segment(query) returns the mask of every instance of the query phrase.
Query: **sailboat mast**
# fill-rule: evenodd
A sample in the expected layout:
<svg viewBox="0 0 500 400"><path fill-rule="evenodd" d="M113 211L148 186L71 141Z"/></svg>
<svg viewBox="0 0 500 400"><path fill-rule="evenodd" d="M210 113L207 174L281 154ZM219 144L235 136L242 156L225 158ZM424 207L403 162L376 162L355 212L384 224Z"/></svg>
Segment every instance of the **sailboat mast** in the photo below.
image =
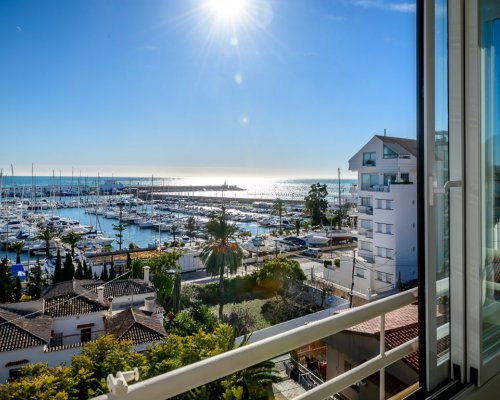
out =
<svg viewBox="0 0 500 400"><path fill-rule="evenodd" d="M339 215L338 228L340 231L342 220L341 222L342 217L342 213L341 194L341 187L340 172L340 168L338 168L338 182L339 200Z"/></svg>

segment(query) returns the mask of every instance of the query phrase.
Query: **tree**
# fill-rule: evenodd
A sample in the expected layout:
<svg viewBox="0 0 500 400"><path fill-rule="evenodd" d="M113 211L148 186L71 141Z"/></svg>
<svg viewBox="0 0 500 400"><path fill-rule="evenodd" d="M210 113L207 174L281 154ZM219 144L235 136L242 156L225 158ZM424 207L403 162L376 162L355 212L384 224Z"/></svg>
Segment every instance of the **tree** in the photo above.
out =
<svg viewBox="0 0 500 400"><path fill-rule="evenodd" d="M172 225L170 229L171 233L173 236L173 242L172 242L175 246L176 242L176 235L178 228L177 226L173 225Z"/></svg>
<svg viewBox="0 0 500 400"><path fill-rule="evenodd" d="M11 302L15 301L15 281L12 276L11 269L8 264L8 258L3 258L0 263L0 303Z"/></svg>
<svg viewBox="0 0 500 400"><path fill-rule="evenodd" d="M22 241L17 241L8 245L8 246L11 250L15 251L16 255L16 264L20 264L21 262L20 254L24 246L24 242Z"/></svg>
<svg viewBox="0 0 500 400"><path fill-rule="evenodd" d="M19 276L16 276L15 279L14 299L15 302L17 302L21 299L22 295L22 286L21 281Z"/></svg>
<svg viewBox="0 0 500 400"><path fill-rule="evenodd" d="M92 268L87 266L86 260L84 260L83 263L84 278L87 279L92 279Z"/></svg>
<svg viewBox="0 0 500 400"><path fill-rule="evenodd" d="M307 212L311 218L313 226L320 225L324 222L324 216L327 209L328 205L326 198L328 194L327 189L327 185L323 184L317 183L311 185L308 195L305 198L305 208Z"/></svg>
<svg viewBox="0 0 500 400"><path fill-rule="evenodd" d="M29 270L27 280L27 292L34 301L40 298L43 289L46 283L45 279L42 272L42 267L39 259L37 259L35 267Z"/></svg>
<svg viewBox="0 0 500 400"><path fill-rule="evenodd" d="M152 282L157 292L157 299L164 308L167 309L172 301L174 306L174 313L179 312L180 292L180 266L178 261L182 253L175 251L169 251L158 256L149 258L148 261L148 266L150 266L153 277ZM176 285L177 279L177 275L179 280L178 286Z"/></svg>
<svg viewBox="0 0 500 400"><path fill-rule="evenodd" d="M75 275L74 275L76 279L83 279L84 277L84 272L82 262L79 260L77 264L77 269L76 267Z"/></svg>
<svg viewBox="0 0 500 400"><path fill-rule="evenodd" d="M61 257L59 249L58 248L57 252L55 265L53 279L52 278L53 283L58 283L64 281L63 277L62 264Z"/></svg>
<svg viewBox="0 0 500 400"><path fill-rule="evenodd" d="M123 221L123 204L119 204L119 220L118 224L112 224L113 229L117 232L115 235L119 248L120 252L122 250L123 240L123 232L126 228L126 226L124 222Z"/></svg>
<svg viewBox="0 0 500 400"><path fill-rule="evenodd" d="M129 270L131 273L131 277L137 279L143 279L144 267L144 263L141 259L137 258L136 258L131 261L131 266Z"/></svg>
<svg viewBox="0 0 500 400"><path fill-rule="evenodd" d="M274 211L278 214L279 218L279 227L280 233L282 230L282 218L284 211L284 202L282 199L278 198L276 198L273 203L272 207L273 211Z"/></svg>
<svg viewBox="0 0 500 400"><path fill-rule="evenodd" d="M186 227L187 235L190 239L190 240L195 237L196 227L196 221L194 217L195 216L189 216L186 223Z"/></svg>
<svg viewBox="0 0 500 400"><path fill-rule="evenodd" d="M204 245L200 254L200 258L203 262L208 273L214 276L219 275L219 319L222 320L223 316L224 294L224 274L227 268L230 273L235 273L240 265L243 257L242 248L233 240L238 228L234 224L229 224L224 205L220 214L210 219L206 225L206 229L211 237Z"/></svg>
<svg viewBox="0 0 500 400"><path fill-rule="evenodd" d="M73 231L70 231L69 233L65 235L62 239L65 243L69 244L71 248L71 255L74 259L74 253L75 247L78 242L82 240L82 235L79 234Z"/></svg>
<svg viewBox="0 0 500 400"><path fill-rule="evenodd" d="M299 236L300 234L301 224L301 220L299 219L294 219L293 224L294 222L294 227L296 232L296 236Z"/></svg>
<svg viewBox="0 0 500 400"><path fill-rule="evenodd" d="M75 270L73 260L70 253L66 253L65 261L64 264L62 272L62 280L65 281L72 280L75 274Z"/></svg>
<svg viewBox="0 0 500 400"><path fill-rule="evenodd" d="M108 272L106 261L104 261L103 264L103 268L101 274L100 279L105 282L109 281L109 277Z"/></svg>
<svg viewBox="0 0 500 400"><path fill-rule="evenodd" d="M126 271L131 271L132 269L132 261L131 256L129 251L127 251L126 256Z"/></svg>
<svg viewBox="0 0 500 400"><path fill-rule="evenodd" d="M87 376L86 379L80 381L78 385L80 399L87 399L97 395L110 392L105 382L108 374L115 374L119 371L124 371L131 370L135 367L141 368L145 366L145 360L144 355L133 350L133 342L130 340L116 340L112 335L106 335L93 342L89 342L85 345L81 354L73 357L71 368L73 374L77 375L84 371Z"/></svg>
<svg viewBox="0 0 500 400"><path fill-rule="evenodd" d="M109 280L113 280L116 279L117 276L114 264L114 260L112 259L111 258L111 263L109 273Z"/></svg>
<svg viewBox="0 0 500 400"><path fill-rule="evenodd" d="M41 240L45 242L45 251L46 259L50 259L50 241L54 239L56 237L56 233L51 229L50 228L46 228L43 230L38 232L36 236L35 237L36 239Z"/></svg>
<svg viewBox="0 0 500 400"><path fill-rule="evenodd" d="M304 281L306 277L300 265L297 261L286 258L276 258L265 262L263 266L257 273L257 282L260 286L276 293L282 292L289 289L292 285L298 281Z"/></svg>

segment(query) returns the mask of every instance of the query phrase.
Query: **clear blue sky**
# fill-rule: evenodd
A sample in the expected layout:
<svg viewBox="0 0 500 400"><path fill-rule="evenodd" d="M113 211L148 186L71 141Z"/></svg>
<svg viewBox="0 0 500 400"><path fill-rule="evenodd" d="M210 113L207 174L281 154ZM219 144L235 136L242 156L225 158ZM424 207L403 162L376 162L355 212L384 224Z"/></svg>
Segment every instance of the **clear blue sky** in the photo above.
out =
<svg viewBox="0 0 500 400"><path fill-rule="evenodd" d="M153 173L166 176L204 175L335 176L338 167L347 172L347 160L374 134L386 128L390 135L414 138L415 134L415 7L412 1L363 0L243 0L243 12L232 17L208 1L108 0L0 1L0 167L9 170L12 162L18 175L30 173L33 162L38 175L48 174L54 169L68 175L72 166L86 174L147 175Z"/></svg>

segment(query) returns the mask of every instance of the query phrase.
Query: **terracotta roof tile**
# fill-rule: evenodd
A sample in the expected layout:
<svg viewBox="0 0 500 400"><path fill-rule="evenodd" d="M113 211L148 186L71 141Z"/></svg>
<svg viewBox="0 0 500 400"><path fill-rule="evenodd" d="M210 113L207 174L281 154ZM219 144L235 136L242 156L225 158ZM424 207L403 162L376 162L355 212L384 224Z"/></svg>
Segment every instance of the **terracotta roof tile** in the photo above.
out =
<svg viewBox="0 0 500 400"><path fill-rule="evenodd" d="M105 326L106 332L113 334L118 339L124 339L131 340L136 344L151 342L159 340L168 335L156 315L142 310L134 309L129 308L105 320Z"/></svg>
<svg viewBox="0 0 500 400"><path fill-rule="evenodd" d="M49 342L52 328L52 318L42 315L32 315L19 318L19 315L0 308L0 352L45 345Z"/></svg>

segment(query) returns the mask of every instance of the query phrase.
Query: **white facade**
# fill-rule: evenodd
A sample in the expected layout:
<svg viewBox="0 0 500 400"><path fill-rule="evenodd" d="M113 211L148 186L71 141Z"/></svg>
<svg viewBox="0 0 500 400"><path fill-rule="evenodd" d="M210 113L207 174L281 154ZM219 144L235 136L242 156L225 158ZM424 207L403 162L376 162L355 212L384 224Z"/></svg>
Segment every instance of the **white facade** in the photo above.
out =
<svg viewBox="0 0 500 400"><path fill-rule="evenodd" d="M399 284L405 284L417 278L417 237L416 214L416 141L412 140L382 136L375 136L349 160L349 169L358 173L358 244L355 262L351 256L342 256L340 268L336 274L336 280L351 283L354 263L354 287L357 292L365 293L368 299L372 295L397 288Z"/></svg>

